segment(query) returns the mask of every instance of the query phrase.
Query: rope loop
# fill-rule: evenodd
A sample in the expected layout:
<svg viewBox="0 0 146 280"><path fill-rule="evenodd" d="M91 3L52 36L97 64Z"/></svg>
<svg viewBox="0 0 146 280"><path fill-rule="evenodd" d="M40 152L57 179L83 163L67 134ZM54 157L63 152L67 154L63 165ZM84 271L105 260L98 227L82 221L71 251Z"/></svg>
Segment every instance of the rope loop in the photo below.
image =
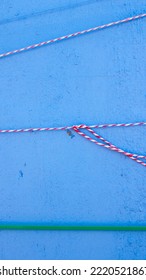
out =
<svg viewBox="0 0 146 280"><path fill-rule="evenodd" d="M83 129L87 128L87 125L83 124L79 124L81 125L75 125L71 128L76 129Z"/></svg>

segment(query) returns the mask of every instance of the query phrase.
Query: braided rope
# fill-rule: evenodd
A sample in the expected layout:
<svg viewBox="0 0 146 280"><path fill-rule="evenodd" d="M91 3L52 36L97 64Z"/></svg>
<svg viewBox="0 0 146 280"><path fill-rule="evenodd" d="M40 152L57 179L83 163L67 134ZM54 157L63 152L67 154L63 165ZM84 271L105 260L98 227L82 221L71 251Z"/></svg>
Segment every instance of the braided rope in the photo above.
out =
<svg viewBox="0 0 146 280"><path fill-rule="evenodd" d="M137 122L135 123L110 124L106 124L92 125L88 126L84 124L69 126L59 127L35 128L14 129L4 130L0 130L0 133L10 133L27 132L31 132L50 131L60 131L72 129L73 130L81 136L93 143L94 143L99 146L101 146L105 148L110 150L115 151L124 155L130 158L140 164L146 167L146 163L139 159L146 159L146 156L144 155L139 155L135 153L130 153L123 150L114 145L98 134L94 131L93 132L93 128L102 128L121 127L127 127L142 126L146 125L146 122ZM99 142L96 140L90 137L84 133L80 131L80 129L84 129L88 131L98 139L99 139L104 143Z"/></svg>
<svg viewBox="0 0 146 280"><path fill-rule="evenodd" d="M125 152L114 145L113 144L102 137L93 130L87 127L86 129L90 132L97 138L101 140L105 143L109 145L110 146L115 148L115 152L116 151L120 153L124 153L126 156L130 157L128 156L133 156L133 157L146 159L146 156L135 154L130 153L126 152Z"/></svg>
<svg viewBox="0 0 146 280"><path fill-rule="evenodd" d="M106 145L97 141L94 139L90 137L84 133L80 131L80 130L75 127L73 129L81 136L88 140L89 141L97 145L107 148L107 149L121 153L140 164L146 167L146 163L142 161L137 159L136 157L139 155L136 154L128 153L123 150L120 149L113 145ZM146 157L144 156L139 156L144 158ZM96 133L93 134L96 136Z"/></svg>
<svg viewBox="0 0 146 280"><path fill-rule="evenodd" d="M94 128L104 128L121 127L128 127L141 126L145 126L146 124L146 122L137 122L135 123L130 123L108 124L90 125L88 126L83 124L77 125L67 126L59 127L55 127L37 128L29 128L11 129L2 129L1 128L0 133L10 133L27 132L33 132L50 131L58 131L62 130L73 129L75 127L79 129Z"/></svg>
<svg viewBox="0 0 146 280"><path fill-rule="evenodd" d="M106 145L102 143L98 142L84 133L79 130L75 128L74 129L80 136L84 136L83 137L91 142L95 143L97 145L107 148L107 149L121 153L135 161L140 164L144 166L146 166L146 162L145 164L143 161L136 159L139 158L146 158L145 156L129 153L124 151L125 150L120 149L115 146L111 144L110 145ZM97 137L97 135L94 131L87 129L98 138L102 140L104 139L104 142L108 142L106 140L98 135Z"/></svg>
<svg viewBox="0 0 146 280"><path fill-rule="evenodd" d="M97 138L101 140L105 143L114 148L113 150L118 151L116 152L122 153L127 156L130 157L132 156L138 158L146 159L146 156L142 155L135 154L126 152L124 150L120 149L114 145L110 142L105 139L98 134L93 131L93 130L89 128L85 128Z"/></svg>
<svg viewBox="0 0 146 280"><path fill-rule="evenodd" d="M67 35L62 36L54 39L50 39L50 40L38 43L25 47L11 51L4 53L0 54L0 58L2 58L11 55L15 54L29 50L46 45L67 39L75 37L88 33L99 30L118 25L124 23L125 23L146 17L146 13L142 14L141 14L134 16L130 17L120 20L106 24L98 26L84 30Z"/></svg>

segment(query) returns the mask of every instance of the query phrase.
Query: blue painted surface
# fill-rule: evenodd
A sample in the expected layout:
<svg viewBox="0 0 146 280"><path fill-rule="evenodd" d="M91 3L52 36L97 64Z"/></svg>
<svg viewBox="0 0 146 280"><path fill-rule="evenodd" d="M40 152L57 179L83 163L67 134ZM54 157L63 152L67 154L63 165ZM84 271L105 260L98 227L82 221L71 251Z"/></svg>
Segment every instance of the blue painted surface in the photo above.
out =
<svg viewBox="0 0 146 280"><path fill-rule="evenodd" d="M61 126L84 123L88 124L103 123L133 122L146 120L146 85L145 81L146 67L146 19L140 20L62 42L0 60L0 128L7 129L30 127ZM0 169L0 221L71 223L127 224L132 223L145 224L146 214L146 185L145 168L119 154L95 146L76 135L71 139L66 132L44 132L36 133L0 135L0 156L1 160ZM0 49L1 53L59 36L99 25L145 12L145 0L107 0L73 1L65 0L36 1L1 0L0 5ZM0 259L146 259L146 233L126 232L33 232L0 231ZM145 127L135 128L120 128L100 130L101 134L125 150L142 154L146 152L145 147Z"/></svg>

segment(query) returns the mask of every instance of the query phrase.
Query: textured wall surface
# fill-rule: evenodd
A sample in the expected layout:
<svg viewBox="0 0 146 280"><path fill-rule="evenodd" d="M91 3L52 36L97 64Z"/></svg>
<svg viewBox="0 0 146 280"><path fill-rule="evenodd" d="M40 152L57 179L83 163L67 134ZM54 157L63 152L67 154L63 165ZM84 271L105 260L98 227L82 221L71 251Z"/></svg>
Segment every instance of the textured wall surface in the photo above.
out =
<svg viewBox="0 0 146 280"><path fill-rule="evenodd" d="M9 57L0 60L0 128L7 129L30 127L60 126L84 123L89 124L146 121L146 19L142 19L133 22L58 43ZM12 134L0 134L0 221L13 222L51 222L60 224L65 223L130 224L145 224L146 214L146 169L124 156L93 145L76 134L72 140L65 132L44 132L40 133ZM145 0L58 0L54 1L36 0L29 1L9 0L0 0L0 53L4 52L81 30L142 13L146 11ZM0 231L0 259L146 259L146 232L70 232ZM99 130L102 135L127 151L137 152L143 155L146 151L145 136L145 126L134 128L118 128Z"/></svg>

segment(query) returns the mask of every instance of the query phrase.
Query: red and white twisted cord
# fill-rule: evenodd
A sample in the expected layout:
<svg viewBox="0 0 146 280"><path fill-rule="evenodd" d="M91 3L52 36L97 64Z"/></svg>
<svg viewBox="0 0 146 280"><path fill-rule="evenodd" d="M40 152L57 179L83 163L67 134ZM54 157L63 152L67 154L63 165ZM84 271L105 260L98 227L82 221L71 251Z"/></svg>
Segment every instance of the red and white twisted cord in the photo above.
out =
<svg viewBox="0 0 146 280"><path fill-rule="evenodd" d="M114 150L120 153L122 153L127 156L129 156L127 157L131 156L139 158L146 159L146 156L136 154L125 152L121 149L117 147L110 142L105 139L95 132L90 128L86 128L89 132L93 134L94 136L110 146L111 146L111 150Z"/></svg>
<svg viewBox="0 0 146 280"><path fill-rule="evenodd" d="M46 45L67 39L75 37L88 33L99 30L118 25L124 23L125 23L146 17L146 13L145 13L130 17L120 20L106 24L98 26L84 30L73 33L72 34L64 35L60 37L54 39L50 39L50 40L38 43L28 46L18 49L14 50L4 53L0 54L0 58L2 58L11 55L15 54L29 50Z"/></svg>
<svg viewBox="0 0 146 280"><path fill-rule="evenodd" d="M106 140L102 137L96 133L91 129L87 127L86 129L90 132L97 138L101 140L107 144L105 144L101 143L90 137L84 133L80 131L77 127L73 127L74 131L78 133L78 134L86 139L91 142L95 144L106 148L107 149L114 151L115 151L124 155L135 161L140 164L146 167L146 163L141 160L140 160L137 158L146 159L146 156L130 153L123 150L110 143L110 142Z"/></svg>
<svg viewBox="0 0 146 280"><path fill-rule="evenodd" d="M73 129L75 127L79 129L94 128L103 128L120 127L128 127L141 126L145 126L146 124L146 122L137 122L133 123L129 123L111 124L105 124L87 125L89 126L81 124L79 125L66 126L60 127L55 127L37 128L29 128L11 129L0 129L0 133L11 133L26 132L49 131L58 131L62 130Z"/></svg>
<svg viewBox="0 0 146 280"><path fill-rule="evenodd" d="M105 148L110 150L115 151L124 155L130 158L140 164L146 167L146 163L139 159L146 159L146 156L144 155L139 155L135 153L130 153L123 150L114 145L98 134L94 131L93 132L93 128L102 128L121 127L127 127L142 126L146 125L146 122L137 122L135 123L131 123L111 124L106 124L92 125L88 126L83 124L70 126L58 127L37 128L12 129L6 130L0 130L0 133L6 133L31 132L50 131L64 131L70 129L71 129L89 141L96 144L96 145L101 146ZM90 137L86 134L80 131L80 129L83 129L88 131L98 139L102 141L104 143L99 142L96 140Z"/></svg>
<svg viewBox="0 0 146 280"><path fill-rule="evenodd" d="M111 143L95 132L94 132L92 128L99 128L118 127L122 127L139 126L146 125L146 122L136 122L138 123L117 124L113 124L93 125L89 126L85 125L77 125L61 127L45 128L31 128L4 130L0 130L0 133L11 133L26 132L47 131L56 131L63 130L72 129L81 136L93 143L97 145L101 146L116 152L121 153L135 161L140 164L146 167L146 163L140 160L139 159L139 158L144 159L146 159L146 156L130 153L123 150L117 147ZM146 17L146 13L142 14L131 17L99 26L85 30L70 34L46 41L32 45L19 49L4 53L0 54L0 58L1 58L18 53L29 50L46 45L52 43L66 39L67 39L81 35L91 32L99 30L124 23L138 19ZM103 143L97 141L79 130L80 129L85 129L95 136L96 138L101 140Z"/></svg>

